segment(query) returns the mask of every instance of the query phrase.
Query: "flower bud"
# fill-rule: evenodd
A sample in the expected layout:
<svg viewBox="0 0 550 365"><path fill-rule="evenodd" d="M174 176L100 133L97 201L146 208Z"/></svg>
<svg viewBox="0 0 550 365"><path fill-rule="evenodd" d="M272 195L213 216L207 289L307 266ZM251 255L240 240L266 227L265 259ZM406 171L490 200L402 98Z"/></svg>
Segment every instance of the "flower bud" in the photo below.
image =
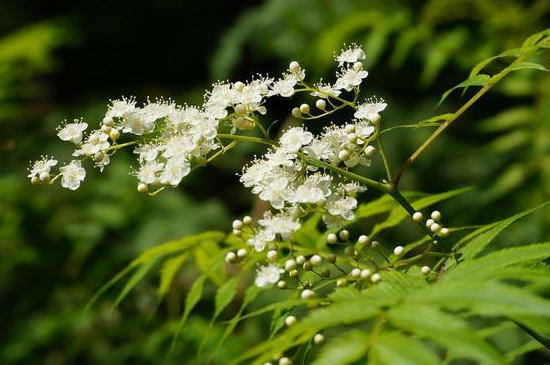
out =
<svg viewBox="0 0 550 365"><path fill-rule="evenodd" d="M113 127L115 123L113 118L111 117L104 117L102 123L104 126Z"/></svg>
<svg viewBox="0 0 550 365"><path fill-rule="evenodd" d="M235 235L237 237L241 237L242 235L242 231L239 229L233 229L233 235Z"/></svg>
<svg viewBox="0 0 550 365"><path fill-rule="evenodd" d="M369 145L365 147L364 151L366 156L368 157L372 157L376 151L376 148L370 145Z"/></svg>
<svg viewBox="0 0 550 365"><path fill-rule="evenodd" d="M401 256L403 254L404 250L403 246L398 246L394 248L393 253L397 256Z"/></svg>
<svg viewBox="0 0 550 365"><path fill-rule="evenodd" d="M421 269L421 273L425 275L429 274L430 272L430 268L427 266L422 266Z"/></svg>
<svg viewBox="0 0 550 365"><path fill-rule="evenodd" d="M116 129L112 129L110 133L109 134L109 138L110 136L111 140L116 141L120 136L120 132Z"/></svg>
<svg viewBox="0 0 550 365"><path fill-rule="evenodd" d="M292 112L292 116L294 116L296 118L301 118L302 116L299 108L293 108L291 114Z"/></svg>
<svg viewBox="0 0 550 365"><path fill-rule="evenodd" d="M241 229L243 225L243 222L239 220L234 220L232 223L233 230L234 229Z"/></svg>
<svg viewBox="0 0 550 365"><path fill-rule="evenodd" d="M442 216L440 212L436 210L431 213L431 218L436 221L437 221L441 220Z"/></svg>
<svg viewBox="0 0 550 365"><path fill-rule="evenodd" d="M337 287L346 287L348 285L348 281L345 279L338 279L336 283Z"/></svg>
<svg viewBox="0 0 550 365"><path fill-rule="evenodd" d="M275 261L277 257L277 251L275 250L269 250L267 253L267 259L270 261Z"/></svg>
<svg viewBox="0 0 550 365"><path fill-rule="evenodd" d="M449 236L450 232L448 228L444 227L445 228L441 228L440 232L441 236L445 237Z"/></svg>
<svg viewBox="0 0 550 365"><path fill-rule="evenodd" d="M322 261L322 257L316 254L311 257L309 261L310 261L313 266L319 265Z"/></svg>
<svg viewBox="0 0 550 365"><path fill-rule="evenodd" d="M289 274L290 277L298 277L299 273L298 270L294 269L290 271Z"/></svg>
<svg viewBox="0 0 550 365"><path fill-rule="evenodd" d="M240 92L242 92L244 90L245 84L243 82L239 81L237 81L236 83L235 81L234 87L235 91Z"/></svg>
<svg viewBox="0 0 550 365"><path fill-rule="evenodd" d="M277 283L278 288L283 289L284 289L288 286L287 285L286 281L282 280L279 280Z"/></svg>
<svg viewBox="0 0 550 365"><path fill-rule="evenodd" d="M285 270L288 271L289 271L295 268L296 266L296 261L292 259L287 259L285 263Z"/></svg>
<svg viewBox="0 0 550 365"><path fill-rule="evenodd" d="M436 223L434 223L430 226L430 230L435 233L439 232L441 228L442 228L440 224Z"/></svg>
<svg viewBox="0 0 550 365"><path fill-rule="evenodd" d="M358 61L353 64L353 69L356 71L361 71L363 68L363 63Z"/></svg>
<svg viewBox="0 0 550 365"><path fill-rule="evenodd" d="M331 233L327 235L327 243L332 244L336 243L338 239L336 235L337 234Z"/></svg>
<svg viewBox="0 0 550 365"><path fill-rule="evenodd" d="M306 289L301 292L301 298L304 299L311 299L315 297L315 292L309 289Z"/></svg>
<svg viewBox="0 0 550 365"><path fill-rule="evenodd" d="M381 244L377 241L373 241L371 242L371 246L372 248L376 248Z"/></svg>
<svg viewBox="0 0 550 365"><path fill-rule="evenodd" d="M300 64L296 61L291 61L289 65L289 71L294 74L295 74L299 73L301 69Z"/></svg>
<svg viewBox="0 0 550 365"><path fill-rule="evenodd" d="M368 238L369 240L368 236L364 235L360 235L358 239L358 243L363 245L367 243L368 243Z"/></svg>
<svg viewBox="0 0 550 365"><path fill-rule="evenodd" d="M430 228L435 222L433 219L428 219L425 224L426 226L426 227Z"/></svg>
<svg viewBox="0 0 550 365"><path fill-rule="evenodd" d="M338 158L343 161L345 161L349 159L350 158L350 154L347 150L343 149L345 150L341 150L338 154Z"/></svg>
<svg viewBox="0 0 550 365"><path fill-rule="evenodd" d="M326 104L325 100L321 99L318 99L316 102L316 107L321 110L325 110L326 108Z"/></svg>
<svg viewBox="0 0 550 365"><path fill-rule="evenodd" d="M301 265L302 264L306 261L306 260L305 256L301 255L296 258L296 262Z"/></svg>
<svg viewBox="0 0 550 365"><path fill-rule="evenodd" d="M294 316L289 316L285 318L285 324L290 327L290 326L294 325L297 321L296 317Z"/></svg>
<svg viewBox="0 0 550 365"><path fill-rule="evenodd" d="M419 223L422 222L423 218L423 214L422 213L417 211L417 212L414 213L412 217L414 221Z"/></svg>
<svg viewBox="0 0 550 365"><path fill-rule="evenodd" d="M252 218L249 216L244 216L242 222L243 220L243 224L248 225L252 223Z"/></svg>
<svg viewBox="0 0 550 365"><path fill-rule="evenodd" d="M246 249L242 248L237 251L237 255L239 258L243 258L247 256L248 252Z"/></svg>
<svg viewBox="0 0 550 365"><path fill-rule="evenodd" d="M281 357L279 360L279 365L291 365L292 363L292 361L287 357Z"/></svg>
<svg viewBox="0 0 550 365"><path fill-rule="evenodd" d="M372 273L373 272L369 269L363 269L362 271L361 269L360 277L363 279L367 279Z"/></svg>
<svg viewBox="0 0 550 365"><path fill-rule="evenodd" d="M337 258L336 255L331 253L332 254L330 254L326 256L326 260L330 263L334 264L335 263Z"/></svg>
<svg viewBox="0 0 550 365"><path fill-rule="evenodd" d="M235 262L237 257L235 253L233 252L228 252L225 257L225 261L228 263L232 263Z"/></svg>
<svg viewBox="0 0 550 365"><path fill-rule="evenodd" d="M318 333L314 336L313 341L316 345L320 345L320 344L324 343L325 339L324 335Z"/></svg>
<svg viewBox="0 0 550 365"><path fill-rule="evenodd" d="M148 186L146 184L142 183L140 183L139 185L138 183L137 191L141 193L148 193Z"/></svg>
<svg viewBox="0 0 550 365"><path fill-rule="evenodd" d="M355 268L351 270L350 275L350 276L355 277L359 277L361 273L361 270L359 268Z"/></svg>
<svg viewBox="0 0 550 365"><path fill-rule="evenodd" d="M380 281L381 278L380 274L376 273L371 276L371 282L376 283L379 281Z"/></svg>
<svg viewBox="0 0 550 365"><path fill-rule="evenodd" d="M340 239L345 241L346 240L349 238L349 231L348 231L344 229L339 232L339 235Z"/></svg>
<svg viewBox="0 0 550 365"><path fill-rule="evenodd" d="M304 103L305 104L301 104L299 109L302 114L309 114L310 112L310 107L309 105Z"/></svg>

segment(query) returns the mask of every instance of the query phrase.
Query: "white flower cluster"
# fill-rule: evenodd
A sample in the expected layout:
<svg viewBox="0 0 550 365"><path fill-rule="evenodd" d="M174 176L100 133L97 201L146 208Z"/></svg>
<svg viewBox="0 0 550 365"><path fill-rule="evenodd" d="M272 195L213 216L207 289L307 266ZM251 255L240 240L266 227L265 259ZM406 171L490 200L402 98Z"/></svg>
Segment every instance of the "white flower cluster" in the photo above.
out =
<svg viewBox="0 0 550 365"><path fill-rule="evenodd" d="M315 138L311 133L300 127L295 127L288 130L281 136L279 147L273 149L244 169L240 179L246 187L251 187L253 193L258 195L260 199L270 202L271 207L280 211L276 214L266 213L259 223L261 227L248 242L258 251L262 251L268 243L273 242L279 237L283 240L289 239L293 233L300 228L300 218L314 210L322 211L325 223L330 226L337 226L342 219L352 220L357 203L355 196L366 189L355 183L347 183L331 175L305 163L299 156L309 156L319 160L325 160L336 167L342 163L353 166L359 163L366 165L370 164L370 156L363 146L375 129L365 120L359 120L341 127L330 126L323 134ZM341 159L341 150L350 151L347 158ZM355 135L352 143L349 134Z"/></svg>
<svg viewBox="0 0 550 365"><path fill-rule="evenodd" d="M218 82L205 94L203 106L183 106L165 100L149 101L140 108L133 97L112 101L99 128L86 132L89 125L81 120L62 124L58 129L58 138L76 145L72 161L59 168L58 175L51 172L58 160L44 157L31 165L29 177L33 183L50 183L61 177L61 185L72 190L77 190L87 173L81 162L90 158L102 172L116 150L134 144L139 166L134 173L139 181L138 190L145 193L152 187L177 186L193 167L208 162L209 154L223 147L219 138L219 126L226 126L232 135L241 130L259 129L268 137L258 118L267 112L265 105L266 99L275 95L290 97L298 90L306 91L319 98L317 105L324 113L327 106L336 107L329 98L336 98L344 91L358 91L358 86L368 74L363 68L361 60L365 58L363 50L355 44L344 48L336 58L339 67L334 85L320 83L311 89L304 81L305 73L297 61L291 62L287 71L277 80L260 75L248 82ZM331 216L349 219L356 202L330 175L314 171L296 160L297 152L338 166L342 161L348 168L359 164L368 165L374 149L368 143L377 125L378 115L387 105L382 101L370 100L360 105L342 103L344 99L338 99L342 106L348 105L356 108L355 121L344 127L328 127L321 136L315 137L300 127L289 130L281 137L280 147L270 152L247 169L241 180L263 199L270 202L275 209L285 209L284 214L264 219L262 242L273 240L275 236L284 237L298 229L297 214L287 208L299 204L322 205ZM128 142L120 143L122 135L138 136ZM299 109L309 115L309 107L306 103ZM260 249L263 244L259 243L255 246Z"/></svg>

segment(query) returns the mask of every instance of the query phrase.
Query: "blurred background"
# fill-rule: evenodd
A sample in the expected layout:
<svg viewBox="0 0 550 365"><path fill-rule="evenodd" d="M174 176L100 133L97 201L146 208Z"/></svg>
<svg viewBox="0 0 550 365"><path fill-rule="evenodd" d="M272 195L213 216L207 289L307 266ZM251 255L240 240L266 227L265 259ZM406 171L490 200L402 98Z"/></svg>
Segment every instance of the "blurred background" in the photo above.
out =
<svg viewBox="0 0 550 365"><path fill-rule="evenodd" d="M3 0L0 4L0 266L0 364L147 364L170 363L200 364L196 354L205 333L220 334L222 326L209 326L212 293L207 293L198 312L187 324L172 355L168 355L186 291L194 274L192 266L181 271L164 301L157 301L154 275L136 288L117 310L111 307L115 294L108 293L86 313L83 309L96 291L144 249L177 237L210 229L229 230L230 221L251 211L255 204L249 191L240 185L235 174L258 150L245 146L185 179L181 187L152 197L136 193L136 180L129 175L132 153L118 153L104 173L91 172L77 193L54 186L31 187L26 177L29 162L42 154L67 156L71 151L55 137L55 128L61 121L83 117L91 126L100 122L110 99L133 95L142 101L162 95L179 103L201 104L204 91L216 80L245 80L257 73L277 75L293 60L299 60L311 79L331 80L335 71L331 55L346 43L363 44L370 74L362 91L385 99L389 105L384 114L384 127L412 123L456 109L467 99L455 94L436 110L440 94L466 78L470 69L483 59L519 45L527 36L550 26L550 2L546 0L392 0L336 1L324 0L160 1L122 0L108 2L30 1ZM465 186L475 187L471 192L440 206L448 226L481 224L500 219L550 199L550 79L547 73L524 71L514 73L456 122L409 170L400 184L403 189L435 193ZM548 209L521 221L499 239L500 246L549 240L550 213ZM393 170L430 134L428 129L398 129L383 135ZM218 364L247 348L263 330L262 321L245 323L214 358ZM288 117L289 105L272 103L273 134ZM387 239L397 240L407 233L406 226ZM536 56L549 68L548 53ZM373 166L372 177L383 177L381 170ZM307 99L292 98L293 106Z"/></svg>

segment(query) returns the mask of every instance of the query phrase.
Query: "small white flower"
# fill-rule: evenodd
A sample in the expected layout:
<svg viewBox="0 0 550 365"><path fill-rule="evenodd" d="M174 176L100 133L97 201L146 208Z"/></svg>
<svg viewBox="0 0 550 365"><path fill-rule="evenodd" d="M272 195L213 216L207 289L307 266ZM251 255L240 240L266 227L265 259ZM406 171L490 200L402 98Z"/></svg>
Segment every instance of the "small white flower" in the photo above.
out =
<svg viewBox="0 0 550 365"><path fill-rule="evenodd" d="M57 134L60 139L64 141L69 141L73 143L78 144L82 141L83 135L83 131L87 129L88 124L81 121L76 121L73 123L65 124L59 129Z"/></svg>
<svg viewBox="0 0 550 365"><path fill-rule="evenodd" d="M81 162L78 160L72 160L71 163L60 168L60 171L62 175L61 181L61 185L65 188L72 190L76 190L79 188L80 184L85 178L86 174L86 170L81 166Z"/></svg>
<svg viewBox="0 0 550 365"><path fill-rule="evenodd" d="M360 60L366 59L365 53L361 47L355 44L352 44L346 48L342 49L341 53L335 56L335 61L339 62L340 67L345 63L354 63Z"/></svg>
<svg viewBox="0 0 550 365"><path fill-rule="evenodd" d="M122 98L121 100L117 100L111 101L111 105L106 115L107 118L111 118L113 117L120 118L136 109L136 102L134 98Z"/></svg>
<svg viewBox="0 0 550 365"><path fill-rule="evenodd" d="M47 156L43 156L40 160L35 161L29 171L30 172L28 176L30 178L38 177L43 176L50 173L52 167L57 165L58 161L54 159L48 158Z"/></svg>
<svg viewBox="0 0 550 365"><path fill-rule="evenodd" d="M314 84L314 88L317 90L313 92L312 91L311 95L314 96L324 99L330 97L336 97L340 95L340 88L338 88L334 85L319 83L315 85ZM327 105L325 104L324 104L322 110Z"/></svg>
<svg viewBox="0 0 550 365"><path fill-rule="evenodd" d="M292 74L286 74L283 78L276 81L272 84L271 89L268 93L267 96L279 95L283 97L289 97L293 95L295 91L294 92L294 87L298 81L296 77Z"/></svg>
<svg viewBox="0 0 550 365"><path fill-rule="evenodd" d="M355 87L359 86L364 78L368 77L368 72L365 70L360 70L358 71L353 68L347 68L340 73L338 78L335 84L335 88L340 89L344 89L347 91L351 91Z"/></svg>
<svg viewBox="0 0 550 365"><path fill-rule="evenodd" d="M387 106L383 99L378 100L374 99L370 99L367 103L360 104L356 112L354 113L354 117L358 119L364 119L373 120L377 118L380 112L382 112Z"/></svg>
<svg viewBox="0 0 550 365"><path fill-rule="evenodd" d="M248 243L253 246L257 252L263 251L264 250L267 243L271 242L275 239L275 235L273 232L266 230L261 230L257 232L257 234L248 240Z"/></svg>
<svg viewBox="0 0 550 365"><path fill-rule="evenodd" d="M182 161L178 159L172 158L167 161L159 178L161 184L168 185L175 187L179 184L184 177L190 173L191 169L190 165L186 161Z"/></svg>
<svg viewBox="0 0 550 365"><path fill-rule="evenodd" d="M263 219L259 220L258 224L264 227L268 231L274 234L279 234L283 240L289 239L293 232L297 231L301 227L300 223L290 217L283 215L279 215L273 216L268 212L266 212Z"/></svg>
<svg viewBox="0 0 550 365"><path fill-rule="evenodd" d="M280 140L281 148L289 152L298 152L302 146L309 144L313 139L313 134L307 131L300 127L295 127L288 130L281 136Z"/></svg>
<svg viewBox="0 0 550 365"><path fill-rule="evenodd" d="M257 275L255 281L255 285L261 288L268 286L275 283L280 279L280 275L285 271L274 264L268 264L270 265L260 267L257 271Z"/></svg>

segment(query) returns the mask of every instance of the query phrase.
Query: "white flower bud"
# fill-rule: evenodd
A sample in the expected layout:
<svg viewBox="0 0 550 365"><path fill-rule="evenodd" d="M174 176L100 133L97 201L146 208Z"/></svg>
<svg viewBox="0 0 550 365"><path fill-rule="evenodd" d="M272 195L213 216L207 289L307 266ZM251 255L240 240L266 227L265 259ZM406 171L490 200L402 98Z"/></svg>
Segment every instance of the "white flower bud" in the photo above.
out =
<svg viewBox="0 0 550 365"><path fill-rule="evenodd" d="M242 218L244 219L242 220L245 225L248 225L252 223L252 218L250 216L246 216Z"/></svg>
<svg viewBox="0 0 550 365"><path fill-rule="evenodd" d="M422 266L421 269L421 273L425 275L429 274L430 272L430 268L427 266Z"/></svg>
<svg viewBox="0 0 550 365"><path fill-rule="evenodd" d="M325 100L321 99L318 99L316 102L316 107L321 110L325 110L326 106L326 104Z"/></svg>
<svg viewBox="0 0 550 365"><path fill-rule="evenodd" d="M234 87L235 91L240 92L242 92L244 90L245 84L243 82L237 81L236 83L235 81Z"/></svg>
<svg viewBox="0 0 550 365"><path fill-rule="evenodd" d="M320 344L324 343L325 339L324 335L318 333L314 336L313 340L316 345L320 345Z"/></svg>
<svg viewBox="0 0 550 365"><path fill-rule="evenodd" d="M306 289L301 292L301 298L304 299L311 299L315 297L315 292L309 289Z"/></svg>
<svg viewBox="0 0 550 365"><path fill-rule="evenodd" d="M243 222L239 220L234 220L232 223L233 230L234 229L241 229L243 226Z"/></svg>
<svg viewBox="0 0 550 365"><path fill-rule="evenodd" d="M299 73L301 69L300 64L296 61L291 61L289 65L289 71L294 74Z"/></svg>
<svg viewBox="0 0 550 365"><path fill-rule="evenodd" d="M346 133L355 133L356 129L356 126L353 124L347 124L344 129Z"/></svg>
<svg viewBox="0 0 550 365"><path fill-rule="evenodd" d="M442 228L440 224L436 223L434 223L430 226L430 230L435 233L440 232L438 231Z"/></svg>
<svg viewBox="0 0 550 365"><path fill-rule="evenodd" d="M371 123L375 126L379 126L380 125L381 117L379 114L376 114L371 120L370 118Z"/></svg>
<svg viewBox="0 0 550 365"><path fill-rule="evenodd" d="M269 250L267 253L267 258L269 261L273 261L276 260L277 256L277 251L273 250Z"/></svg>
<svg viewBox="0 0 550 365"><path fill-rule="evenodd" d="M431 218L435 220L436 221L437 221L441 220L442 216L440 212L436 210L431 213Z"/></svg>
<svg viewBox="0 0 550 365"><path fill-rule="evenodd" d="M309 261L314 266L319 265L322 261L322 257L316 254L311 257Z"/></svg>
<svg viewBox="0 0 550 365"><path fill-rule="evenodd" d="M450 232L448 228L444 227L442 228L441 228L440 232L441 236L445 237L449 236Z"/></svg>
<svg viewBox="0 0 550 365"><path fill-rule="evenodd" d="M332 244L336 243L338 239L336 235L337 234L331 233L327 235L327 242L331 244Z"/></svg>
<svg viewBox="0 0 550 365"><path fill-rule="evenodd" d="M355 277L359 277L361 273L361 270L359 268L355 268L351 270L350 275L350 276Z"/></svg>
<svg viewBox="0 0 550 365"><path fill-rule="evenodd" d="M228 263L234 263L237 257L235 253L233 252L228 252L225 257L225 261Z"/></svg>
<svg viewBox="0 0 550 365"><path fill-rule="evenodd" d="M285 357L281 357L279 360L279 365L291 365L292 363L292 362L289 358Z"/></svg>
<svg viewBox="0 0 550 365"><path fill-rule="evenodd" d="M242 104L236 104L234 108L236 114L239 115L245 115L247 112L248 111L246 106Z"/></svg>
<svg viewBox="0 0 550 365"><path fill-rule="evenodd" d="M349 231L348 231L344 229L339 232L339 235L340 239L344 240L344 241L348 239L349 237Z"/></svg>
<svg viewBox="0 0 550 365"><path fill-rule="evenodd" d="M46 183L50 181L50 173L48 172L40 172L39 175L39 180L42 182L46 182Z"/></svg>
<svg viewBox="0 0 550 365"><path fill-rule="evenodd" d="M293 108L291 114L292 112L292 116L294 116L296 118L301 118L302 116L299 108Z"/></svg>
<svg viewBox="0 0 550 365"><path fill-rule="evenodd" d="M104 126L113 127L115 123L113 118L111 117L104 117L102 123Z"/></svg>
<svg viewBox="0 0 550 365"><path fill-rule="evenodd" d="M433 219L428 219L425 224L427 225L425 226L429 228L436 222Z"/></svg>
<svg viewBox="0 0 550 365"><path fill-rule="evenodd" d="M368 278L372 273L370 269L363 269L362 271L361 269L360 277L364 279Z"/></svg>
<svg viewBox="0 0 550 365"><path fill-rule="evenodd" d="M350 157L350 153L346 150L341 150L338 154L338 158L343 161L345 161L349 159Z"/></svg>
<svg viewBox="0 0 550 365"><path fill-rule="evenodd" d="M297 264L296 265L296 261L292 259L287 259L285 263L285 270L288 271L289 271L295 268Z"/></svg>
<svg viewBox="0 0 550 365"><path fill-rule="evenodd" d="M110 133L109 134L109 138L110 136L111 140L116 141L120 136L120 132L116 129L112 129Z"/></svg>
<svg viewBox="0 0 550 365"><path fill-rule="evenodd" d="M299 109L302 114L309 114L310 112L310 107L309 105L304 103L305 104L301 104Z"/></svg>
<svg viewBox="0 0 550 365"><path fill-rule="evenodd" d="M377 241L373 241L371 242L371 246L372 248L376 248L381 244Z"/></svg>
<svg viewBox="0 0 550 365"><path fill-rule="evenodd" d="M112 131L112 127L104 125L101 126L101 131L106 134L108 134Z"/></svg>
<svg viewBox="0 0 550 365"><path fill-rule="evenodd" d="M148 193L148 186L146 184L142 183L140 183L139 185L138 183L137 191L141 193Z"/></svg>
<svg viewBox="0 0 550 365"><path fill-rule="evenodd" d="M397 256L399 256L403 254L404 250L403 246L398 246L394 248L393 253Z"/></svg>
<svg viewBox="0 0 550 365"><path fill-rule="evenodd" d="M349 143L355 144L357 142L358 138L356 134L355 133L351 133L347 135L347 139Z"/></svg>
<svg viewBox="0 0 550 365"><path fill-rule="evenodd" d="M233 229L233 235L235 235L237 237L241 237L242 235L242 231L238 229Z"/></svg>
<svg viewBox="0 0 550 365"><path fill-rule="evenodd" d="M358 243L362 244L366 244L367 243L369 238L367 237L369 236L364 235L360 235L358 238Z"/></svg>
<svg viewBox="0 0 550 365"><path fill-rule="evenodd" d="M417 211L417 212L414 213L412 217L415 222L422 222L423 218L423 214L422 213Z"/></svg>
<svg viewBox="0 0 550 365"><path fill-rule="evenodd" d="M279 280L277 283L278 288L283 289L284 289L288 286L287 285L286 281L282 280Z"/></svg>
<svg viewBox="0 0 550 365"><path fill-rule="evenodd" d="M38 176L35 176L31 178L31 184L36 185L40 184L41 181L40 180Z"/></svg>
<svg viewBox="0 0 550 365"><path fill-rule="evenodd" d="M290 277L298 277L299 273L298 270L294 269L290 271L289 274Z"/></svg>
<svg viewBox="0 0 550 365"><path fill-rule="evenodd" d="M371 276L371 282L376 283L379 281L380 281L381 278L380 274L376 273Z"/></svg>
<svg viewBox="0 0 550 365"><path fill-rule="evenodd" d="M291 326L295 324L297 321L296 317L294 316L287 316L285 319L285 323L287 326Z"/></svg>
<svg viewBox="0 0 550 365"><path fill-rule="evenodd" d="M361 71L363 68L363 63L358 61L353 64L353 69L356 71Z"/></svg>
<svg viewBox="0 0 550 365"><path fill-rule="evenodd" d="M243 258L247 256L248 252L246 249L242 248L237 251L237 255L239 258Z"/></svg>
<svg viewBox="0 0 550 365"><path fill-rule="evenodd" d="M367 157L372 157L376 151L376 148L373 146L369 145L365 147L364 152Z"/></svg>
<svg viewBox="0 0 550 365"><path fill-rule="evenodd" d="M346 287L348 285L348 281L345 279L338 279L336 283L337 287Z"/></svg>

